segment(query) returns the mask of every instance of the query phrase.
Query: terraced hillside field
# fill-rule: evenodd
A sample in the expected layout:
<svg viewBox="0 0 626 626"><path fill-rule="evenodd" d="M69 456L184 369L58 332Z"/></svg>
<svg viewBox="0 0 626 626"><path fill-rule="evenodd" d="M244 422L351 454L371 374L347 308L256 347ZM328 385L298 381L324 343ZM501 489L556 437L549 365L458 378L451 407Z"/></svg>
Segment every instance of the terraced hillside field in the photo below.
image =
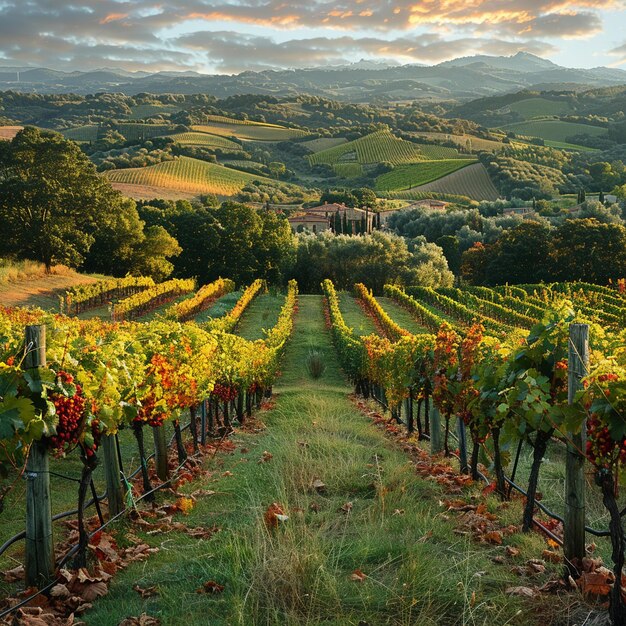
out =
<svg viewBox="0 0 626 626"><path fill-rule="evenodd" d="M376 189L380 191L397 191L406 190L435 181L451 173L475 163L475 159L449 159L445 160L432 160L400 165L391 171L381 175L376 180Z"/></svg>
<svg viewBox="0 0 626 626"><path fill-rule="evenodd" d="M61 132L66 139L72 140L78 142L94 142L98 139L99 127L96 125L86 125L63 130Z"/></svg>
<svg viewBox="0 0 626 626"><path fill-rule="evenodd" d="M221 148L233 151L243 151L241 145L225 137L201 132L186 132L182 133L177 133L169 136L182 146L195 146L213 148Z"/></svg>
<svg viewBox="0 0 626 626"><path fill-rule="evenodd" d="M320 164L327 164L332 165L342 162L357 162L363 164L370 164L382 162L397 164L424 160L424 156L418 145L395 137L389 130L381 130L344 144L308 156L311 165Z"/></svg>
<svg viewBox="0 0 626 626"><path fill-rule="evenodd" d="M305 131L272 125L246 123L237 120L226 122L214 122L204 125L193 125L191 130L226 137L236 137L243 140L260 141L285 141L307 135Z"/></svg>
<svg viewBox="0 0 626 626"><path fill-rule="evenodd" d="M496 200L500 195L484 167L481 163L474 163L432 182L403 191L393 193L393 197L411 200L423 199L425 192L429 192L465 196L477 201L486 200Z"/></svg>
<svg viewBox="0 0 626 626"><path fill-rule="evenodd" d="M131 122L117 124L114 129L123 134L126 139L131 140L137 140L169 134L174 129L174 125L164 124L142 124ZM60 131L66 138L77 142L94 142L110 128L106 127L101 127L97 125L86 125Z"/></svg>
<svg viewBox="0 0 626 626"><path fill-rule="evenodd" d="M511 131L519 135L531 137L538 137L548 141L561 142L566 142L568 138L577 135L585 134L596 137L606 137L608 132L606 128L584 124L580 124L555 120L533 120L531 121L522 122L501 126L502 130Z"/></svg>
<svg viewBox="0 0 626 626"><path fill-rule="evenodd" d="M345 138L341 137L324 137L316 139L303 142L302 144L314 152L320 152L346 143L349 141Z"/></svg>
<svg viewBox="0 0 626 626"><path fill-rule="evenodd" d="M131 113L128 118L134 120L138 120L161 115L170 115L178 112L182 110L179 106L167 104L144 104L131 107Z"/></svg>
<svg viewBox="0 0 626 626"><path fill-rule="evenodd" d="M493 141L469 135L458 135L445 133L429 132L414 133L416 137L422 137L427 139L443 141L451 141L458 145L460 149L464 150L468 149L490 151L497 151L504 148L504 144L498 141Z"/></svg>
<svg viewBox="0 0 626 626"><path fill-rule="evenodd" d="M221 196L231 196L237 193L249 182L253 180L270 180L265 178L196 159L185 157L181 157L171 161L167 161L151 166L140 168L113 170L105 173L106 177L112 182L113 186L130 195L134 186L136 192L141 193L141 187L146 187L190 194L212 193Z"/></svg>
<svg viewBox="0 0 626 626"><path fill-rule="evenodd" d="M512 111L518 113L528 120L537 117L559 116L571 112L572 108L568 101L562 100L553 100L537 97L539 98L530 98L513 103L507 107Z"/></svg>

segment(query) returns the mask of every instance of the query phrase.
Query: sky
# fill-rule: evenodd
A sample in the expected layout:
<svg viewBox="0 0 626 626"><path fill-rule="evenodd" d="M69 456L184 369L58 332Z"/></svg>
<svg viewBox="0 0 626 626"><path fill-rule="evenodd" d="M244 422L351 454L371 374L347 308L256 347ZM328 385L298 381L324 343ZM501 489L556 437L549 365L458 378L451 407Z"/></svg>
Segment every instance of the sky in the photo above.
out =
<svg viewBox="0 0 626 626"><path fill-rule="evenodd" d="M106 67L134 71L189 70L205 73L233 74L243 71L339 65L366 59L381 62L434 64L457 57L481 54L510 56L520 51L536 54L567 67L626 66L626 0L337 0L45 0L0 0L0 65L46 67L63 70L84 70Z"/></svg>

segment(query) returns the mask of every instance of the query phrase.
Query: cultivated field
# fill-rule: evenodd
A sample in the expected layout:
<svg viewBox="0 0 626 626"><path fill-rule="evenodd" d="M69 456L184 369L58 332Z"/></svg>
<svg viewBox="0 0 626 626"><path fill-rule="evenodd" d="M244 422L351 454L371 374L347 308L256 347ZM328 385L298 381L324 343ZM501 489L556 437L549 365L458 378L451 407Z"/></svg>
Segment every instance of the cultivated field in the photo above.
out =
<svg viewBox="0 0 626 626"><path fill-rule="evenodd" d="M174 105L152 104L141 104L143 105L138 105L131 108L131 113L128 118L129 119L137 120L163 115L170 115L178 112L182 110L181 107Z"/></svg>
<svg viewBox="0 0 626 626"><path fill-rule="evenodd" d="M272 125L245 123L241 121L232 121L228 122L214 122L204 125L193 125L191 130L226 137L236 137L243 140L258 141L285 141L306 135L305 131Z"/></svg>
<svg viewBox="0 0 626 626"><path fill-rule="evenodd" d="M234 151L242 151L241 145L225 137L201 132L186 132L184 133L177 133L169 136L178 143L183 146L195 146L213 148L222 148Z"/></svg>
<svg viewBox="0 0 626 626"><path fill-rule="evenodd" d="M507 131L511 131L521 136L536 137L551 141L560 142L566 142L568 137L584 134L596 137L607 137L607 129L596 126L566 122L558 120L532 120L534 121L521 122L502 126L501 129Z"/></svg>
<svg viewBox="0 0 626 626"><path fill-rule="evenodd" d="M72 140L78 142L94 142L98 139L99 129L98 125L85 125L60 131L66 139Z"/></svg>
<svg viewBox="0 0 626 626"><path fill-rule="evenodd" d="M376 189L380 191L398 191L410 189L419 186L435 181L460 169L475 163L475 159L449 159L447 160L440 160L424 161L416 163L399 165L395 169L380 176L376 179Z"/></svg>
<svg viewBox="0 0 626 626"><path fill-rule="evenodd" d="M320 152L346 143L349 141L345 138L341 137L324 137L320 138L307 141L302 144L314 152Z"/></svg>
<svg viewBox="0 0 626 626"><path fill-rule="evenodd" d="M508 107L511 111L518 113L528 120L537 117L556 116L569 113L572 109L570 105L567 101L551 100L544 98L531 98L510 104Z"/></svg>
<svg viewBox="0 0 626 626"><path fill-rule="evenodd" d="M389 162L395 164L412 162L424 159L420 146L397 138L389 130L382 130L344 144L313 154L308 157L311 165L320 164L326 164L333 165L340 162L357 162L363 164L369 164L383 162Z"/></svg>
<svg viewBox="0 0 626 626"><path fill-rule="evenodd" d="M500 196L483 165L479 163L474 163L432 182L403 191L394 193L394 197L412 200L422 199L425 192L429 192L465 196L477 201L486 200L495 200Z"/></svg>
<svg viewBox="0 0 626 626"><path fill-rule="evenodd" d="M231 196L237 193L249 182L253 180L270 180L265 178L188 157L181 157L171 161L167 161L149 167L115 170L110 171L105 174L113 184L120 183L124 185L143 186L168 189L174 192L183 192L196 194L211 193L223 196Z"/></svg>
<svg viewBox="0 0 626 626"><path fill-rule="evenodd" d="M428 139L444 141L451 141L458 145L463 150L467 150L468 147L475 150L496 151L503 149L504 145L501 142L484 139L469 135L460 135L432 132L420 132L413 134L417 137L422 137Z"/></svg>

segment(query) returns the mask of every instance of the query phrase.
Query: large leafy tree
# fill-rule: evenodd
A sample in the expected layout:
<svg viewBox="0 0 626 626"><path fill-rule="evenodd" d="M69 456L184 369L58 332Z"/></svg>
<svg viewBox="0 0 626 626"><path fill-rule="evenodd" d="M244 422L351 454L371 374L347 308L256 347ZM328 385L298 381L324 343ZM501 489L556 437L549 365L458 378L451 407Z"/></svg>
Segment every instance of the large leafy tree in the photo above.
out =
<svg viewBox="0 0 626 626"><path fill-rule="evenodd" d="M626 275L626 229L623 225L602 223L594 218L566 220L557 230L554 239L554 249L553 254L555 274L557 278L567 281L582 280L605 285L610 279L615 280Z"/></svg>
<svg viewBox="0 0 626 626"><path fill-rule="evenodd" d="M59 134L28 127L18 133L13 140L0 146L0 219L4 235L0 241L0 253L41 261L49 270L53 264L62 263L75 267L80 266L94 241L100 224L111 222L111 216L123 210L121 195L113 190L108 181L97 174L94 166L75 144L66 140Z"/></svg>

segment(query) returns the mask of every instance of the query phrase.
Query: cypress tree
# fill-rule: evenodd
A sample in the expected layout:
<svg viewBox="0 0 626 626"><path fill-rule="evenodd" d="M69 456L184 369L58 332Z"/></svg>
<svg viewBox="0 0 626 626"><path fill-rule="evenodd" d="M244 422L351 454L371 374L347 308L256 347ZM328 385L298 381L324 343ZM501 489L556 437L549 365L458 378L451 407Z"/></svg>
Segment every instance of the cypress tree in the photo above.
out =
<svg viewBox="0 0 626 626"><path fill-rule="evenodd" d="M599 196L599 202L603 204L605 203L605 196L603 191L600 191Z"/></svg>
<svg viewBox="0 0 626 626"><path fill-rule="evenodd" d="M586 193L584 189L581 189L581 203L584 203L586 200Z"/></svg>
<svg viewBox="0 0 626 626"><path fill-rule="evenodd" d="M343 210L342 223L342 233L344 234L348 234L348 229L347 212Z"/></svg>

